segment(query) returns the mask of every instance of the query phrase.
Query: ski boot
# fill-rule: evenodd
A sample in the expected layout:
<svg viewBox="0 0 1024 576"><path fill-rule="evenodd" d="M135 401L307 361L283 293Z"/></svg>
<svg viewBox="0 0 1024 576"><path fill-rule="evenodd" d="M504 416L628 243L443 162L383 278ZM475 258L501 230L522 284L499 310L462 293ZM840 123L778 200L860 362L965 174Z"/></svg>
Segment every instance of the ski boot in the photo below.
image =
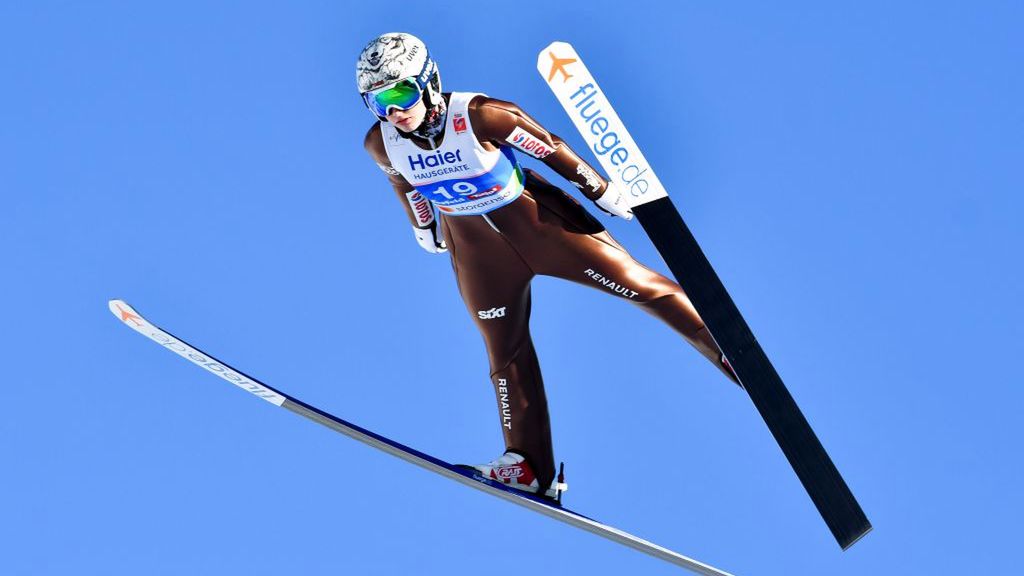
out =
<svg viewBox="0 0 1024 576"><path fill-rule="evenodd" d="M463 467L474 470L485 478L502 483L508 487L517 490L538 495L556 502L560 502L561 493L567 490L568 486L564 481L564 463L560 468L558 476L547 489L542 489L529 463L523 455L512 451L508 451L499 458L486 464L468 466L462 465Z"/></svg>

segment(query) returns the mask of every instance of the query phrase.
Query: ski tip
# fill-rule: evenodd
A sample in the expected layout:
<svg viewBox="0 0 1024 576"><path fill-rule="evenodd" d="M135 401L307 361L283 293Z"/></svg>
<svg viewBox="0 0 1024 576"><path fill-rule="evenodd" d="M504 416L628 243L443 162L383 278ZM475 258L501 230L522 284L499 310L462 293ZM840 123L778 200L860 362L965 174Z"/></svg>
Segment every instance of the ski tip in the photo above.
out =
<svg viewBox="0 0 1024 576"><path fill-rule="evenodd" d="M555 50L567 48L572 49L571 43L556 40L548 44L541 52L542 56L547 50Z"/></svg>
<svg viewBox="0 0 1024 576"><path fill-rule="evenodd" d="M840 541L840 546L843 551L847 550L866 536L873 530L873 526L869 523L864 527L862 528L860 532L852 537L845 539L847 540Z"/></svg>
<svg viewBox="0 0 1024 576"><path fill-rule="evenodd" d="M559 41L554 41L549 44L538 53L537 62L537 68L543 75L547 73L553 64L558 68L558 60L573 59L579 58L570 43Z"/></svg>
<svg viewBox="0 0 1024 576"><path fill-rule="evenodd" d="M127 304L124 300L118 299L113 299L108 302L108 307L113 315L123 322L132 325L141 325L142 318L134 308Z"/></svg>
<svg viewBox="0 0 1024 576"><path fill-rule="evenodd" d="M580 56L568 42L556 42L550 44L537 55L537 69L550 85L555 78L560 78L563 82L572 77L574 67L571 65L581 66Z"/></svg>

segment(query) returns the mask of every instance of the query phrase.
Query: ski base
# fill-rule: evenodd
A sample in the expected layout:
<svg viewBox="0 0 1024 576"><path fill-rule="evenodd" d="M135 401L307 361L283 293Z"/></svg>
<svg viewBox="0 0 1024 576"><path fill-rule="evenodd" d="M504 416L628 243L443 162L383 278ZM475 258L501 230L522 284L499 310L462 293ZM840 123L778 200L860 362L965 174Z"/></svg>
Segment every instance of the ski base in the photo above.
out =
<svg viewBox="0 0 1024 576"><path fill-rule="evenodd" d="M696 308L735 372L832 533L842 548L847 549L866 535L872 527L865 514L748 326L670 198L664 197L633 208L635 216Z"/></svg>

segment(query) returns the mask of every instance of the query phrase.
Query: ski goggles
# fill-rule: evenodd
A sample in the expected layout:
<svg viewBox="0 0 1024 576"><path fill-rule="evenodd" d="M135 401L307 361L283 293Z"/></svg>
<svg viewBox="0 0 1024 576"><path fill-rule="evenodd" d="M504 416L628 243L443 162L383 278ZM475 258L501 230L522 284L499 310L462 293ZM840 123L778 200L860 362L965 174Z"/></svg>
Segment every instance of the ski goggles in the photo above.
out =
<svg viewBox="0 0 1024 576"><path fill-rule="evenodd" d="M386 117L393 108L402 111L410 109L422 99L422 90L414 77L410 77L371 91L364 93L363 98L366 105L373 113L380 117Z"/></svg>

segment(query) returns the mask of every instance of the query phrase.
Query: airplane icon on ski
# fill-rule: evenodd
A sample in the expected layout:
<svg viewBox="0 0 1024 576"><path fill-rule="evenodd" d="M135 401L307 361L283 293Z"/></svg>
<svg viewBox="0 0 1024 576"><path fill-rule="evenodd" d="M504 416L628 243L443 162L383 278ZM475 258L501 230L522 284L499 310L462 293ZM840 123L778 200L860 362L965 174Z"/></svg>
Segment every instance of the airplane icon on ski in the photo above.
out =
<svg viewBox="0 0 1024 576"><path fill-rule="evenodd" d="M549 83L554 77L556 73L560 72L563 77L563 83L573 76L565 70L565 66L578 61L576 58L559 58L551 51L547 51L552 61L551 69L547 78Z"/></svg>
<svg viewBox="0 0 1024 576"><path fill-rule="evenodd" d="M129 322L133 323L137 326L142 326L141 317L136 314L132 311L126 310L117 303L117 301L110 301L110 310L117 316L119 316L122 322L129 323Z"/></svg>

